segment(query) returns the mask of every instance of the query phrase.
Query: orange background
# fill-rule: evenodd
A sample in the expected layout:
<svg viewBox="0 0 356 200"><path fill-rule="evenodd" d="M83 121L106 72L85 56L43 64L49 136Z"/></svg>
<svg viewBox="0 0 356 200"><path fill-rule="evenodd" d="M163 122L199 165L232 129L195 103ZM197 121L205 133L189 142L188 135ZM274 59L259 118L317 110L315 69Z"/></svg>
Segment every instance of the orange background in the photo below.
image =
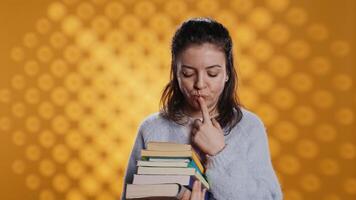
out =
<svg viewBox="0 0 356 200"><path fill-rule="evenodd" d="M306 199L341 200L356 199L355 87L355 0L334 1L314 0L293 1L289 0L172 1L154 0L150 1L78 0L45 1L3 0L0 4L0 138L0 189L0 199L14 200L25 199L117 199L121 192L123 175L137 127L141 120L150 113L157 111L161 90L168 80L170 57L170 40L177 26L186 19L193 16L211 16L226 25L234 40L235 61L241 82L238 93L244 105L261 116L267 128L273 162L287 200Z"/></svg>

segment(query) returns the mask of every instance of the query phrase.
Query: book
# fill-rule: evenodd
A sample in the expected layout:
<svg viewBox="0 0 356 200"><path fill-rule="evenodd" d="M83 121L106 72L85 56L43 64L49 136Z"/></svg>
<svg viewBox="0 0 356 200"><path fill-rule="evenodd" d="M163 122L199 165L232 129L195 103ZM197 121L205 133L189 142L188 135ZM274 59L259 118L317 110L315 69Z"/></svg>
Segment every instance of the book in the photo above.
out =
<svg viewBox="0 0 356 200"><path fill-rule="evenodd" d="M151 157L168 158L166 157L175 158L190 158L194 161L196 165L202 173L205 173L205 169L199 157L195 151L194 150L186 151L162 151L148 150L142 149L141 151L141 155L145 161L147 158Z"/></svg>
<svg viewBox="0 0 356 200"><path fill-rule="evenodd" d="M199 172L194 168L181 168L161 167L144 167L140 166L142 167L138 167L137 174L142 175L142 174L149 175L184 175L193 176L201 182L203 186L209 190L210 188L209 184L200 172Z"/></svg>
<svg viewBox="0 0 356 200"><path fill-rule="evenodd" d="M182 186L179 184L174 183L172 184L146 184L148 185L140 184L127 184L126 191L126 198L127 200L134 199L136 200L140 199L144 200L142 199L169 200L177 200L182 198L185 191L188 190L186 187Z"/></svg>
<svg viewBox="0 0 356 200"><path fill-rule="evenodd" d="M169 162L163 161L144 161L140 160L138 161L137 162L137 166L141 166L154 167L188 167L189 163L188 162L172 161L167 161Z"/></svg>
<svg viewBox="0 0 356 200"><path fill-rule="evenodd" d="M188 151L192 150L192 148L190 144L183 144L167 142L149 142L147 145L147 150L162 151Z"/></svg>
<svg viewBox="0 0 356 200"><path fill-rule="evenodd" d="M146 160L148 161L159 162L184 162L188 163L192 160L191 159L179 158L164 158L154 157L150 157Z"/></svg>

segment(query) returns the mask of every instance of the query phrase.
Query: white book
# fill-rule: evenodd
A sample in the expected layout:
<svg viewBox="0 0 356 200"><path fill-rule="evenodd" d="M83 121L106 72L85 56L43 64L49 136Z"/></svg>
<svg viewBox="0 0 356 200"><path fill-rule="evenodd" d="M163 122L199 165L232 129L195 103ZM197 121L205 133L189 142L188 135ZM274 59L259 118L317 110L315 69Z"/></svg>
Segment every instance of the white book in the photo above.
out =
<svg viewBox="0 0 356 200"><path fill-rule="evenodd" d="M137 166L155 167L188 167L188 163L186 162L176 162L172 161L166 162L158 161L152 162L154 161L146 161L138 160L137 162Z"/></svg>
<svg viewBox="0 0 356 200"><path fill-rule="evenodd" d="M180 158L163 158L151 157L150 156L149 161L158 162L184 162L189 163L190 161L190 159Z"/></svg>

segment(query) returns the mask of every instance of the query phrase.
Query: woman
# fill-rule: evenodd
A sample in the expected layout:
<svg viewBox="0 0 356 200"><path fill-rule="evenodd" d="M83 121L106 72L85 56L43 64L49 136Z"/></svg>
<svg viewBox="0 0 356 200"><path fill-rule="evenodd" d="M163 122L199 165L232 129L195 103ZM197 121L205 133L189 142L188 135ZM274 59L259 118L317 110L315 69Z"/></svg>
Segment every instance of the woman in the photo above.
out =
<svg viewBox="0 0 356 200"><path fill-rule="evenodd" d="M263 123L256 115L240 106L236 96L237 78L233 62L232 41L227 29L221 24L211 19L205 18L196 18L184 22L178 29L173 37L171 49L172 59L170 81L165 88L161 100L161 112L148 116L140 125L137 137L132 151L125 178L125 183L131 183L136 169L135 163L140 157L140 151L150 141L164 141L191 144L205 157L206 173L211 189L212 197L219 200L258 199L282 199L281 189L271 163L268 146L268 141ZM186 193L182 199L203 199L205 191L201 191L200 183L196 182L191 193Z"/></svg>

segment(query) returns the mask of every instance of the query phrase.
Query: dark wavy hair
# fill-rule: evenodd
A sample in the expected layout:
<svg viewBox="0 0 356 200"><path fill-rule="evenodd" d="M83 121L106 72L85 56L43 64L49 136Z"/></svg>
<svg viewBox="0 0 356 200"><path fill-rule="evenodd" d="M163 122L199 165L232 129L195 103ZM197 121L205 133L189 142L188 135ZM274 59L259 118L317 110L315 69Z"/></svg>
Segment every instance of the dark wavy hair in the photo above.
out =
<svg viewBox="0 0 356 200"><path fill-rule="evenodd" d="M242 119L242 112L240 108L240 104L236 94L237 84L237 74L234 67L232 47L232 40L227 29L220 23L210 18L194 18L186 21L177 29L171 43L171 56L172 54L170 77L170 81L165 87L162 94L160 104L160 113L164 118L175 121L179 124L184 116L182 110L185 103L185 99L179 87L177 77L177 59L180 53L190 46L196 44L200 45L204 43L210 43L215 45L225 53L226 63L226 68L228 80L225 84L223 91L218 100L217 107L219 114L216 119L220 124L222 128L228 128L228 132Z"/></svg>

